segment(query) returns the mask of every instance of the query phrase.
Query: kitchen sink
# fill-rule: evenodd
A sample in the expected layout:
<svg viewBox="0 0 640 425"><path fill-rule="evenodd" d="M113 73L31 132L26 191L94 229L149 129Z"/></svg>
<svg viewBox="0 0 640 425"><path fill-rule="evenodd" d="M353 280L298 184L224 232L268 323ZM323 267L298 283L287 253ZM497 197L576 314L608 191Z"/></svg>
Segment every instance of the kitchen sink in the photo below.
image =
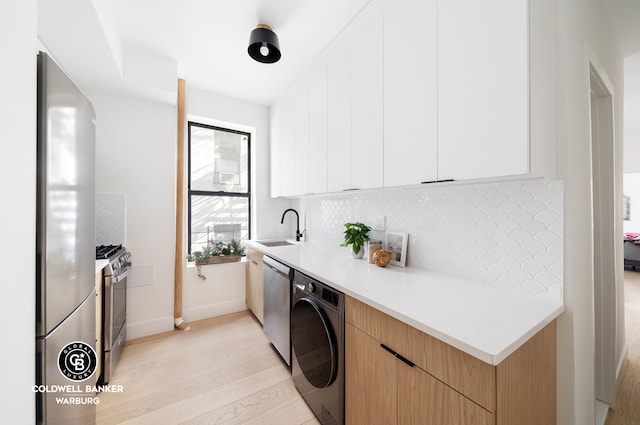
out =
<svg viewBox="0 0 640 425"><path fill-rule="evenodd" d="M255 241L258 243L265 246L270 247L283 246L292 245L294 244L286 241L282 240L280 241Z"/></svg>

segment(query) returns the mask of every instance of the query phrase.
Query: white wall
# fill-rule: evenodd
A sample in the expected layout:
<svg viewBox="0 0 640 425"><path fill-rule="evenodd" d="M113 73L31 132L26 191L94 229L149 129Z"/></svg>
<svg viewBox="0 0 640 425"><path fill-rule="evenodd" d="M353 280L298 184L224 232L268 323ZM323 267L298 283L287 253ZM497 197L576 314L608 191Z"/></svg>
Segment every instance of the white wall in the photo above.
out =
<svg viewBox="0 0 640 425"><path fill-rule="evenodd" d="M199 117L207 121L220 124L226 123L241 129L253 131L251 148L252 152L252 188L254 199L251 207L252 221L252 239L261 239L273 237L288 237L295 236L295 225L280 224L280 218L285 209L290 206L290 201L283 199L270 199L270 177L269 108L253 104L208 92L190 86L187 80L186 103L186 114L194 119Z"/></svg>
<svg viewBox="0 0 640 425"><path fill-rule="evenodd" d="M132 253L133 268L128 291L127 322L127 338L131 339L173 329L174 256L175 226L175 186L176 106L92 90L86 90L96 112L97 129L96 154L96 192L125 194L125 245Z"/></svg>
<svg viewBox="0 0 640 425"><path fill-rule="evenodd" d="M628 173L633 172L640 172L640 77L640 51L624 58L625 86L624 113L624 172ZM626 96L626 93L633 93L633 96Z"/></svg>
<svg viewBox="0 0 640 425"><path fill-rule="evenodd" d="M252 239L290 237L294 234L290 222L283 225L279 223L282 212L292 204L289 200L270 198L269 147L269 111L267 107L256 105L208 92L189 86L187 80L186 101L186 112L189 119L236 129L251 132L251 181L253 196L251 211ZM246 262L228 264L207 265L200 268L207 280L199 279L195 267L187 265L185 260L183 275L183 319L188 322L246 309L245 298L245 284Z"/></svg>
<svg viewBox="0 0 640 425"><path fill-rule="evenodd" d="M35 383L35 256L35 222L36 212L35 199L36 177L36 66L37 2L33 0L16 2L0 1L0 50L2 54L2 65L0 69L0 91L4 100L0 103L0 141L2 148L0 159L0 185L2 192L2 207L0 211L0 232L2 239L0 250L0 263L3 271L0 283L0 300L2 300L4 323L0 331L2 342L2 360L0 364L0 374L3 382L0 388L0 403L2 407L2 421L8 423L26 423L31 424L35 422L35 397L30 387Z"/></svg>
<svg viewBox="0 0 640 425"><path fill-rule="evenodd" d="M93 103L97 118L97 146L96 191L106 193L121 193L125 195L125 245L133 254L133 267L128 290L128 339L173 330L174 254L175 228L175 193L176 107L165 103L88 89L87 93ZM273 200L269 198L269 175L268 108L216 95L187 86L187 114L216 123L226 123L252 132L252 184L255 197L252 207L253 238L278 237L291 236L291 227L279 223L280 215L291 203L287 200ZM188 267L185 259L183 275L183 317L187 322L245 309L245 263L203 266L202 270L207 280L198 279L195 267ZM119 159L114 162L114 152Z"/></svg>
<svg viewBox="0 0 640 425"><path fill-rule="evenodd" d="M594 375L594 340L593 257L593 249L591 237L591 186L589 62L591 51L602 65L614 87L614 113L622 110L622 61L610 19L601 0L561 0L556 3L556 47L557 79L555 88L557 97L557 175L564 180L565 190L564 268L565 312L558 321L558 424L593 424L595 404ZM616 140L616 197L621 200L621 139ZM615 116L615 135L622 135L621 114ZM622 244L620 239L618 255L621 259ZM554 88L550 87L548 93L553 94Z"/></svg>

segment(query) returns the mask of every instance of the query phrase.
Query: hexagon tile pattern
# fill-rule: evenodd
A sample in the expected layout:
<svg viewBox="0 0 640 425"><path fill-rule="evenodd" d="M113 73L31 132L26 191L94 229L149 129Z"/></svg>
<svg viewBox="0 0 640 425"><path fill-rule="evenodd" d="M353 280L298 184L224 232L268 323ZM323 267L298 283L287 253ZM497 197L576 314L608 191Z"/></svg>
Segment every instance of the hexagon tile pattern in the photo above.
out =
<svg viewBox="0 0 640 425"><path fill-rule="evenodd" d="M508 291L517 292L562 303L563 213L563 182L539 179L515 182L478 184L442 187L419 187L303 198L297 200L299 211L306 215L307 241L335 247L342 242L343 222L361 221L373 227L372 238L382 239L386 230L403 231L409 234L407 266L415 267L470 279Z"/></svg>

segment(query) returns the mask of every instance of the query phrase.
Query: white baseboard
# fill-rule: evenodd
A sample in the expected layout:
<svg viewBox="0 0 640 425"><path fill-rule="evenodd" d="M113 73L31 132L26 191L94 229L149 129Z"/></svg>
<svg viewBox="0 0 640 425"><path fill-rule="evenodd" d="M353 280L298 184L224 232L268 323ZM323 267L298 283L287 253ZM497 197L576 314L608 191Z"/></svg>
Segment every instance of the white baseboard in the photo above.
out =
<svg viewBox="0 0 640 425"><path fill-rule="evenodd" d="M608 414L609 409L609 405L601 401L596 399L595 402L595 425L605 425Z"/></svg>
<svg viewBox="0 0 640 425"><path fill-rule="evenodd" d="M247 310L247 306L243 297L242 299L236 299L221 303L207 305L183 310L183 319L187 322L197 321L223 315Z"/></svg>
<svg viewBox="0 0 640 425"><path fill-rule="evenodd" d="M171 316L165 317L148 321L135 323L127 323L127 340L130 340L173 330L174 328L174 318Z"/></svg>
<svg viewBox="0 0 640 425"><path fill-rule="evenodd" d="M620 357L616 369L616 374L615 391L614 396L613 403L614 407L615 405L624 376L624 374L628 364L628 345L625 343Z"/></svg>

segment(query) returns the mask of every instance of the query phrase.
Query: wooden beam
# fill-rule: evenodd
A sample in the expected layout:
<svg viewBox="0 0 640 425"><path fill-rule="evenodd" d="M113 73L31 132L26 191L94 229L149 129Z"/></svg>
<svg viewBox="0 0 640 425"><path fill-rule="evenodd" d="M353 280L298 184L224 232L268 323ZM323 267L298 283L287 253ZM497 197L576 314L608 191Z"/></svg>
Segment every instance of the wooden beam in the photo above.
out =
<svg viewBox="0 0 640 425"><path fill-rule="evenodd" d="M177 135L176 198L176 227L175 250L174 275L174 323L177 329L186 330L187 327L182 318L182 302L183 272L185 255L184 250L184 209L185 177L184 173L185 155L186 99L186 83L184 79L178 79L177 122Z"/></svg>

